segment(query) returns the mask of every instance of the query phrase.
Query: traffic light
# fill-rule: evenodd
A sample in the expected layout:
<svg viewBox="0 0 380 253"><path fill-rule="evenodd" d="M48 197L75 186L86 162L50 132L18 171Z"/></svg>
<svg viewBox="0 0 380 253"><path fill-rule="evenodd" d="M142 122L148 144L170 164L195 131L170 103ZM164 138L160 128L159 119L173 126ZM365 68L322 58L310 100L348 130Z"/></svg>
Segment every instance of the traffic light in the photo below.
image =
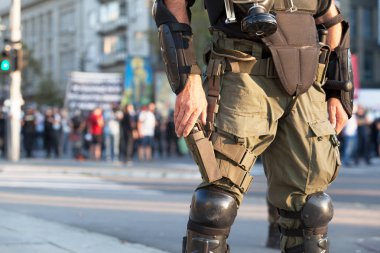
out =
<svg viewBox="0 0 380 253"><path fill-rule="evenodd" d="M1 74L6 74L12 71L12 63L11 58L10 51L4 50L1 53L0 64L0 68Z"/></svg>
<svg viewBox="0 0 380 253"><path fill-rule="evenodd" d="M24 56L23 50L21 49L13 49L9 50L5 49L1 52L0 64L0 68L1 74L7 74L14 71L21 70L25 67L24 66L27 61L27 55ZM26 62L24 58L25 56L26 58Z"/></svg>

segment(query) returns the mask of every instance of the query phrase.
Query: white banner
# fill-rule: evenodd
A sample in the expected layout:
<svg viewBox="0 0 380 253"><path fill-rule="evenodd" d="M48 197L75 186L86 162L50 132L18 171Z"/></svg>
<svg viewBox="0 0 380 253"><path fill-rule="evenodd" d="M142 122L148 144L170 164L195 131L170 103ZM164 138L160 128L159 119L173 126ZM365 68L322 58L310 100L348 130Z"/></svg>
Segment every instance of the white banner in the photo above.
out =
<svg viewBox="0 0 380 253"><path fill-rule="evenodd" d="M79 109L85 111L92 110L97 107L100 107L105 109L110 108L112 104L119 104L121 100L123 89L123 78L121 74L113 73L98 73L76 72L71 72L69 79L66 94L66 107L71 111Z"/></svg>

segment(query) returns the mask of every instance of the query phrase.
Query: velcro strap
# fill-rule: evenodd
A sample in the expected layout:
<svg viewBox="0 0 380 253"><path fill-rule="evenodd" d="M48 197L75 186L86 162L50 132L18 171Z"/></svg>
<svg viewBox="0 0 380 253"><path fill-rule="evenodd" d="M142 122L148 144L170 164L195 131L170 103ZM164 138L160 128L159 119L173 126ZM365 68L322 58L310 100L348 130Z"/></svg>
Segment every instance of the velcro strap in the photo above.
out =
<svg viewBox="0 0 380 253"><path fill-rule="evenodd" d="M199 233L212 236L219 235L223 235L228 236L230 231L230 227L226 228L215 228L207 227L203 225L200 225L190 220L189 219L187 226L188 229Z"/></svg>
<svg viewBox="0 0 380 253"><path fill-rule="evenodd" d="M233 166L229 167L226 175L223 175L227 178L244 193L246 193L249 189L253 182L253 178L248 171L246 171L240 167L238 166Z"/></svg>
<svg viewBox="0 0 380 253"><path fill-rule="evenodd" d="M340 23L344 21L344 20L343 16L339 13L338 15L329 20L322 24L326 29L328 29L334 26L335 25Z"/></svg>
<svg viewBox="0 0 380 253"><path fill-rule="evenodd" d="M301 219L301 211L296 212L294 211L290 211L282 209L278 209L280 216L285 218L294 219Z"/></svg>
<svg viewBox="0 0 380 253"><path fill-rule="evenodd" d="M284 228L280 226L279 225L279 229L282 235L292 237L304 237L304 235L303 228L291 229Z"/></svg>
<svg viewBox="0 0 380 253"><path fill-rule="evenodd" d="M285 253L303 253L305 252L304 245L302 244L295 246L291 248L285 249Z"/></svg>
<svg viewBox="0 0 380 253"><path fill-rule="evenodd" d="M246 148L245 146L233 143L228 143L229 140L224 136L218 133L213 133L212 137L211 138L214 148L214 150L222 154L226 157L231 160L240 167L244 170L247 171L251 168L256 159L256 157L254 153Z"/></svg>
<svg viewBox="0 0 380 253"><path fill-rule="evenodd" d="M168 24L169 26L171 31L174 32L182 32L187 33L193 35L191 26L185 23L170 23Z"/></svg>

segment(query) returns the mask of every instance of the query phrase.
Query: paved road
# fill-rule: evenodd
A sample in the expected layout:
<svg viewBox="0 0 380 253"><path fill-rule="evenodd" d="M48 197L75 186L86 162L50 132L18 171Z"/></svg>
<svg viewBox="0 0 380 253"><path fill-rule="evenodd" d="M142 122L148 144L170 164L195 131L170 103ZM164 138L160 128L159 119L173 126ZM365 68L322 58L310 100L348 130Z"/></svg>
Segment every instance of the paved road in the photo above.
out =
<svg viewBox="0 0 380 253"><path fill-rule="evenodd" d="M87 164L76 166L62 162L55 163L37 160L14 165L0 163L0 208L11 211L112 236L124 241L139 243L175 253L179 252L181 238L185 229L192 190L198 182L198 176L192 164L180 163L136 164L132 167L124 168L102 164ZM330 236L334 239L332 243L332 252L353 252L357 253L380 252L380 164L371 167L343 168L341 174L329 191L335 201L336 213L330 231ZM230 241L234 252L244 253L259 252L276 252L263 248L267 231L265 196L266 183L262 171L259 166L254 172L256 181L239 212L239 216L232 230Z"/></svg>

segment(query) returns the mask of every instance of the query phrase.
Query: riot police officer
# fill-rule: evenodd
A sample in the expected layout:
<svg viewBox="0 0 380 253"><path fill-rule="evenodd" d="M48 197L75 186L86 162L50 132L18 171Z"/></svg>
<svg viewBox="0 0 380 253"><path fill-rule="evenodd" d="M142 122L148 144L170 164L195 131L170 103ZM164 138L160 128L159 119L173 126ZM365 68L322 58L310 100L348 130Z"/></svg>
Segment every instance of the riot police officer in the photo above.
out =
<svg viewBox="0 0 380 253"><path fill-rule="evenodd" d="M211 24L212 43L204 55L207 64L205 86L202 86L201 73L194 51L190 8L196 0L156 0L153 10L153 14L158 27L162 54L171 88L176 94L175 119L176 131L179 136L185 136L189 147L202 175L203 181L195 190L192 201L186 235L183 242L183 253L223 253L230 252L227 238L243 198L253 180L250 171L258 156L262 155L268 183L268 201L278 209L282 252L289 253L325 253L329 251L329 240L327 236L327 226L333 216L332 200L324 191L337 176L340 164L338 145L336 134L340 132L352 112L352 90L349 53L349 33L348 24L342 17L333 0L204 0Z"/></svg>

